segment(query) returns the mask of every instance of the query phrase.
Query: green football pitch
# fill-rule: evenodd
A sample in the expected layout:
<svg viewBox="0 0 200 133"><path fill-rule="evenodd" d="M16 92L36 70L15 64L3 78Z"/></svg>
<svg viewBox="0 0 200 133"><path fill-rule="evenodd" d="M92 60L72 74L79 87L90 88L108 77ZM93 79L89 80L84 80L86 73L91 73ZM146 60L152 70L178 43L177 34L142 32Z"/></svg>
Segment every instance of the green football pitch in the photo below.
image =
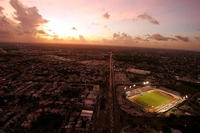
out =
<svg viewBox="0 0 200 133"><path fill-rule="evenodd" d="M164 104L169 101L171 100L171 98L167 96L161 94L157 92L148 92L146 93L141 95L136 98L136 102L144 106L156 107L160 105Z"/></svg>

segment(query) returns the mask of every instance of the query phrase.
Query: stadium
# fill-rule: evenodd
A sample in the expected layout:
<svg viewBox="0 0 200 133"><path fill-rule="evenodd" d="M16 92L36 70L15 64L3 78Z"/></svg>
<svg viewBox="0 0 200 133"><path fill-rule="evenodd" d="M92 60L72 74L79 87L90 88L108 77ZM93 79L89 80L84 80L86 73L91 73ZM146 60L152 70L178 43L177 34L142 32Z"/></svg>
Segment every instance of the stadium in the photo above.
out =
<svg viewBox="0 0 200 133"><path fill-rule="evenodd" d="M149 112L153 112L158 113L165 112L172 108L180 103L182 103L184 100L184 98L183 98L177 94L173 92L166 89L158 89L154 87L148 86L147 87L139 88L127 91L126 92L126 98L131 102L134 104L135 104L142 108L144 111Z"/></svg>

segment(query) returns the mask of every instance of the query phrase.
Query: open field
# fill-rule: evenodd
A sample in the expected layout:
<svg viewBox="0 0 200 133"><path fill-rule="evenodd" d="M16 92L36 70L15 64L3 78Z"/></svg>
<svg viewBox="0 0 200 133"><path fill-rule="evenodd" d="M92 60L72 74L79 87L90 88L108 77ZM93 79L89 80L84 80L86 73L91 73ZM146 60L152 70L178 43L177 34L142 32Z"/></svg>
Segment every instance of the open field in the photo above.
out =
<svg viewBox="0 0 200 133"><path fill-rule="evenodd" d="M146 88L139 88L131 91L127 97L128 100L135 104L136 104L144 109L145 111L150 112L164 112L172 108L185 100L181 98L181 97L166 91L158 89L154 89L150 87Z"/></svg>
<svg viewBox="0 0 200 133"><path fill-rule="evenodd" d="M170 101L171 99L172 101L172 98L168 96L162 94L158 92L154 91L155 92L148 92L144 94L139 96L136 98L136 102L144 106L156 107L160 105L164 104Z"/></svg>

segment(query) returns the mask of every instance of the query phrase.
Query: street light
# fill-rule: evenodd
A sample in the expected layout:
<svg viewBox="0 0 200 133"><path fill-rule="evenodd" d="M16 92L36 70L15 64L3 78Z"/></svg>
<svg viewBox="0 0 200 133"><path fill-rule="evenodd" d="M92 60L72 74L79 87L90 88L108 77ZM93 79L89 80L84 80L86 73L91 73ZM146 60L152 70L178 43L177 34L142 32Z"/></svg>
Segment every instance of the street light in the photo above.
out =
<svg viewBox="0 0 200 133"><path fill-rule="evenodd" d="M124 87L124 90L126 90L126 87Z"/></svg>
<svg viewBox="0 0 200 133"><path fill-rule="evenodd" d="M147 81L142 83L145 85L149 84L149 81Z"/></svg>

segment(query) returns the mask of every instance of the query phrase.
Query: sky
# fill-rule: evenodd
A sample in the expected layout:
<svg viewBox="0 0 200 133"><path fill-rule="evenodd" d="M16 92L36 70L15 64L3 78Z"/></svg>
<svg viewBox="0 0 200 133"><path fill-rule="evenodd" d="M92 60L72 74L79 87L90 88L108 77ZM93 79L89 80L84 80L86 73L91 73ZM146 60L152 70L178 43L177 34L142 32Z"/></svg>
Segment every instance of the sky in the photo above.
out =
<svg viewBox="0 0 200 133"><path fill-rule="evenodd" d="M175 49L200 50L200 0L0 0L0 42L38 42L84 44L112 45L129 46L145 47L166 48Z"/></svg>

